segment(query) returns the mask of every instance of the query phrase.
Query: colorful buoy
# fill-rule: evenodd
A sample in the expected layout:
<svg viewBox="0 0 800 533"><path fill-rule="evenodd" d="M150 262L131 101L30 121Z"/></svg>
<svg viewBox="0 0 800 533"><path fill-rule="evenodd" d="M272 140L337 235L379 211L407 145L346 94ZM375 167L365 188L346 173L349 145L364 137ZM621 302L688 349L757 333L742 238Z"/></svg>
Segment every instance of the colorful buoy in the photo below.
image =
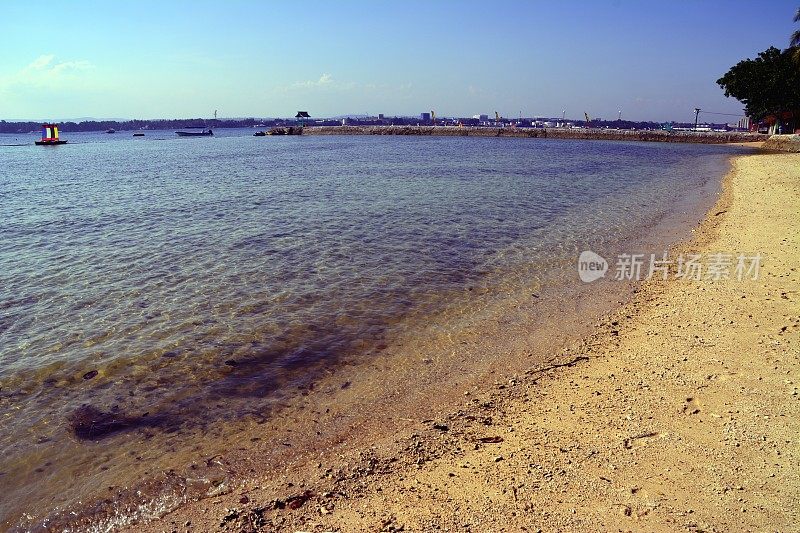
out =
<svg viewBox="0 0 800 533"><path fill-rule="evenodd" d="M59 133L57 124L42 124L42 137L40 141L35 141L35 145L47 145L45 146L65 144L68 142L67 141L59 139Z"/></svg>

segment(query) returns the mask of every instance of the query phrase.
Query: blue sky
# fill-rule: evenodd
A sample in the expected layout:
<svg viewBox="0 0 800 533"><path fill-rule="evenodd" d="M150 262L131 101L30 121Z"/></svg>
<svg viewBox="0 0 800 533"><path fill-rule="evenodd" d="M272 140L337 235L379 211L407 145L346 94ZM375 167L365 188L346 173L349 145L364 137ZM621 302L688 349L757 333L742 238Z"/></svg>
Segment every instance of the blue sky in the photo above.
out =
<svg viewBox="0 0 800 533"><path fill-rule="evenodd" d="M221 117L284 117L303 109L317 117L353 113L412 115L433 109L440 116L499 112L505 116L559 116L582 117L584 110L594 117L615 118L619 109L625 118L645 120L693 120L693 107L740 114L742 105L725 97L715 82L731 65L773 45L784 48L795 25L791 20L800 1L556 1L297 1L293 2L176 0L96 1L7 1L0 3L0 119L55 119L83 117L154 118L209 117L217 108Z"/></svg>

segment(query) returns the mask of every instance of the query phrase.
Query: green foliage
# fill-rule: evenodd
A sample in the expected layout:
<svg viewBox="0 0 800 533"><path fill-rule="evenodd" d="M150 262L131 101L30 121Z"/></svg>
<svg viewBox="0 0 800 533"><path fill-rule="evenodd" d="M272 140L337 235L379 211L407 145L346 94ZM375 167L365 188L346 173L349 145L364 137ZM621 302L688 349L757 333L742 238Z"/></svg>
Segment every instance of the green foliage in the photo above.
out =
<svg viewBox="0 0 800 533"><path fill-rule="evenodd" d="M792 34L790 38L790 47L800 47L800 30L795 30ZM800 22L800 8L798 8L793 20L796 22Z"/></svg>
<svg viewBox="0 0 800 533"><path fill-rule="evenodd" d="M800 69L793 58L794 52L791 48L784 51L772 47L758 55L757 59L746 59L733 66L717 83L724 89L726 97L733 97L745 104L745 112L756 120L761 120L766 116L790 110L795 111L800 110Z"/></svg>

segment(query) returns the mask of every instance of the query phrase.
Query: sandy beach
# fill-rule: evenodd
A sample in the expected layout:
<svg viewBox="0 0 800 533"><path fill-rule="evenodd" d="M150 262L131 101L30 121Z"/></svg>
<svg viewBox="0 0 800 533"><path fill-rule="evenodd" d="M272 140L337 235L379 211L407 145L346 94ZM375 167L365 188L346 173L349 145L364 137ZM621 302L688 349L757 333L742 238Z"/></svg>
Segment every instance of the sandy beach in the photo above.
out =
<svg viewBox="0 0 800 533"><path fill-rule="evenodd" d="M594 330L546 364L511 373L495 372L496 381L466 387L461 398L443 404L435 415L399 420L384 418L351 430L342 447L314 450L265 477L228 493L188 503L160 519L132 527L131 531L556 531L791 531L800 523L800 365L800 242L798 235L800 204L800 154L756 154L736 157L724 182L724 193L691 239L674 253L728 252L762 255L758 280L648 280L630 301L598 322Z"/></svg>

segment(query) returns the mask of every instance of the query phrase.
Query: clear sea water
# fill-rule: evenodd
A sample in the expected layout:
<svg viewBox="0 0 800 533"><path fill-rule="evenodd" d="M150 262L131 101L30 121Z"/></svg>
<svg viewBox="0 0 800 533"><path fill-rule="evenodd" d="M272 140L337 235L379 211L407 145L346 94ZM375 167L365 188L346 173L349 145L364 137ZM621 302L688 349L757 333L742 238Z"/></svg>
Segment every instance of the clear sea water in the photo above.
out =
<svg viewBox="0 0 800 533"><path fill-rule="evenodd" d="M55 147L34 147L34 135L0 135L0 503L0 524L16 524L26 512L39 517L96 496L96 487L141 475L134 458L165 444L178 451L199 434L214 439L232 419L269 416L271 401L289 398L297 382L312 382L320 369L379 352L392 335L452 307L471 313L523 286L543 287L576 282L575 260L582 249L612 250L657 225L675 208L691 209L693 197L716 186L734 149L726 146L494 138L349 136L251 137L252 130L218 130L213 138L176 138L172 132L148 131L145 137L133 138L130 133L62 133L71 144Z"/></svg>

